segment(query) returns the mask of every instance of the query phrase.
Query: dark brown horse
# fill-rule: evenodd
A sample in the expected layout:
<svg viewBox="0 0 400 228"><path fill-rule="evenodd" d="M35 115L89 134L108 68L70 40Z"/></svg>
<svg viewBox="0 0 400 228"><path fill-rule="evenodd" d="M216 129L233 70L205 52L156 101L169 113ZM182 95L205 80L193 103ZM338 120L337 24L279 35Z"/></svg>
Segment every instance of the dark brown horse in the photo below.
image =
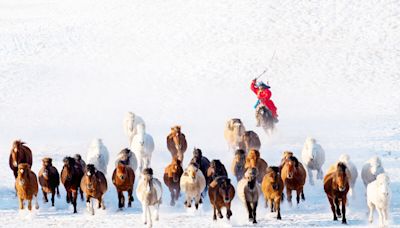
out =
<svg viewBox="0 0 400 228"><path fill-rule="evenodd" d="M131 202L135 201L134 200L132 193L133 193L133 189L135 178L135 174L132 168L131 167L120 162L117 166L113 172L112 179L112 181L116 188L118 195L118 206L121 210L124 207L125 203L125 199L123 194L124 190L128 192L128 207L131 207Z"/></svg>
<svg viewBox="0 0 400 228"><path fill-rule="evenodd" d="M296 157L292 156L289 156L284 162L281 169L281 177L283 182L284 182L286 189L287 196L287 200L291 206L292 192L294 190L295 190L297 194L296 198L297 202L297 205L300 201L300 194L303 201L304 200L305 200L303 189L306 179L306 172L302 164L298 161Z"/></svg>
<svg viewBox="0 0 400 228"><path fill-rule="evenodd" d="M15 178L17 178L18 172L18 165L21 163L25 163L29 164L30 168L32 165L32 153L30 149L24 144L26 143L19 140L17 140L13 142L9 158L9 166L13 172Z"/></svg>
<svg viewBox="0 0 400 228"><path fill-rule="evenodd" d="M217 220L217 216L216 213L218 210L218 217L222 220L223 216L221 212L221 207L226 207L227 211L226 215L229 220L232 215L231 206L231 202L233 199L235 194L235 190L228 177L224 176L220 176L220 177L215 178L215 180L210 184L208 192L209 194L210 202L213 207L213 220Z"/></svg>
<svg viewBox="0 0 400 228"><path fill-rule="evenodd" d="M52 194L51 198L52 206L54 206L54 197L57 192L57 194L58 198L60 196L59 192L60 176L58 171L52 164L52 159L47 157L42 159L42 167L40 171L39 172L39 184L41 185L44 198L44 202L48 202L47 194L50 193Z"/></svg>
<svg viewBox="0 0 400 228"><path fill-rule="evenodd" d="M261 146L261 142L258 135L253 131L245 131L243 135L240 137L242 138L240 148L244 150L246 154L251 150L249 149L254 149L259 151Z"/></svg>
<svg viewBox="0 0 400 228"><path fill-rule="evenodd" d="M63 184L66 190L67 194L66 199L67 203L71 203L74 207L74 213L77 213L76 207L77 203L78 191L82 192L81 193L81 198L83 201L83 193L81 188L80 190L80 183L83 176L83 170L80 164L76 163L75 159L71 157L65 157L63 160L64 164L63 168L61 172L61 181Z"/></svg>
<svg viewBox="0 0 400 228"><path fill-rule="evenodd" d="M194 148L193 154L193 158L192 158L190 163L194 164L200 169L204 176L205 177L207 177L207 173L208 169L210 166L210 162L208 158L204 156L203 155L201 149L197 148Z"/></svg>
<svg viewBox="0 0 400 228"><path fill-rule="evenodd" d="M164 177L163 177L165 185L169 188L171 195L171 200L170 205L173 206L175 205L175 201L179 199L180 191L180 179L183 173L183 169L181 163L181 161L175 157L174 157L171 163L165 168Z"/></svg>
<svg viewBox="0 0 400 228"><path fill-rule="evenodd" d="M185 135L181 132L181 126L175 126L171 128L171 132L170 133L167 137L167 147L173 157L177 157L181 162L183 162L184 154L187 149L187 143Z"/></svg>
<svg viewBox="0 0 400 228"><path fill-rule="evenodd" d="M344 163L339 162L336 169L332 172L326 174L324 178L324 189L331 207L333 215L333 220L335 221L342 216L342 223L347 224L346 216L346 212L347 194L349 190L350 173L348 169ZM340 203L342 208L340 211Z"/></svg>
<svg viewBox="0 0 400 228"><path fill-rule="evenodd" d="M224 176L226 177L228 176L227 171L225 167L220 160L215 159L211 161L210 166L207 171L207 176L206 180L208 185L209 185L218 177Z"/></svg>
<svg viewBox="0 0 400 228"><path fill-rule="evenodd" d="M87 209L91 212L92 216L94 213L93 198L98 200L98 208L102 208L104 211L105 207L104 200L104 195L108 188L106 179L104 175L101 171L96 170L95 166L92 164L87 164L84 176L83 176L80 184L80 188L85 192L86 196Z"/></svg>

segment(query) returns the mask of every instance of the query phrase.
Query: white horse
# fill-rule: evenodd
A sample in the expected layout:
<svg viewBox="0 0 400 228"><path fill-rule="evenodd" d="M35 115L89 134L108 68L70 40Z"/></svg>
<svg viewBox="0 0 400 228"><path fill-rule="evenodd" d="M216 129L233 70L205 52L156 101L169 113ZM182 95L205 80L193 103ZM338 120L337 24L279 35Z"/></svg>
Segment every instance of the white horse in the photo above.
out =
<svg viewBox="0 0 400 228"><path fill-rule="evenodd" d="M159 207L162 202L162 187L161 183L158 179L153 177L153 170L150 168L145 168L138 183L138 186L136 190L136 194L138 199L142 204L143 216L143 220L146 225L148 221L148 227L152 227L152 212L150 207L154 207L155 211L155 218L154 216L155 221L159 221Z"/></svg>
<svg viewBox="0 0 400 228"><path fill-rule="evenodd" d="M228 146L228 150L236 151L236 149L239 149L242 143L242 136L245 132L246 130L244 126L244 125L240 119L234 118L236 119L231 119L227 121L224 131L224 137L227 142Z"/></svg>
<svg viewBox="0 0 400 228"><path fill-rule="evenodd" d="M109 160L109 152L108 150L103 143L101 139L94 139L91 144L88 150L86 162L88 163L86 164L93 164L97 170L101 171L105 176L107 173L107 167Z"/></svg>
<svg viewBox="0 0 400 228"><path fill-rule="evenodd" d="M150 168L151 166L151 161L152 153L154 150L154 142L153 137L145 132L145 128L144 124L138 124L136 128L137 128L137 133L133 138L131 144L131 149L135 154L139 162L139 169L141 173L144 168Z"/></svg>
<svg viewBox="0 0 400 228"><path fill-rule="evenodd" d="M123 125L124 131L128 138L129 147L131 144L133 138L137 133L137 125L140 124L144 125L145 126L144 120L139 116L134 114L133 112L127 112L124 118Z"/></svg>
<svg viewBox="0 0 400 228"><path fill-rule="evenodd" d="M115 162L115 166L117 167L120 162L132 168L133 171L135 172L137 168L137 159L135 155L132 151L127 148L126 148L122 150L117 154L117 158Z"/></svg>
<svg viewBox="0 0 400 228"><path fill-rule="evenodd" d="M366 188L368 184L376 179L377 175L378 175L384 172L384 168L383 168L381 160L379 157L375 156L368 160L364 166L363 167L361 173L361 177Z"/></svg>
<svg viewBox="0 0 400 228"><path fill-rule="evenodd" d="M302 150L302 159L303 163L307 168L307 172L309 176L309 184L314 185L312 170L317 170L317 179L322 179L323 177L322 165L324 164L325 160L325 152L321 146L317 143L315 139L308 137L305 142L304 146Z"/></svg>
<svg viewBox="0 0 400 228"><path fill-rule="evenodd" d="M390 180L386 173L382 173L377 176L376 180L368 184L367 189L367 201L369 209L369 222L372 223L373 221L373 216L374 208L376 208L378 212L379 216L379 225L380 227L388 225L388 213L391 196L390 185Z"/></svg>
<svg viewBox="0 0 400 228"><path fill-rule="evenodd" d="M343 162L347 167L351 174L350 184L350 188L348 193L353 197L353 199L355 198L355 194L354 189L355 183L358 176L358 172L356 167L350 160L350 156L346 154L342 154L339 158L339 162Z"/></svg>

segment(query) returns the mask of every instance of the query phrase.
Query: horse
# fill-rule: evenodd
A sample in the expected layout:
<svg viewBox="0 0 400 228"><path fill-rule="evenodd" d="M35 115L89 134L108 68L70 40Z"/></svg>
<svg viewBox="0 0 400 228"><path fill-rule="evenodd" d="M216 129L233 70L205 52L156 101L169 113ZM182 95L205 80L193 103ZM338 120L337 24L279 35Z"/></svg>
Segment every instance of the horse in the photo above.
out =
<svg viewBox="0 0 400 228"><path fill-rule="evenodd" d="M86 164L84 160L82 158L80 154L75 154L74 157L75 161L80 164L83 170L87 169L86 168Z"/></svg>
<svg viewBox="0 0 400 228"><path fill-rule="evenodd" d="M368 184L367 189L367 202L369 209L369 222L372 223L373 221L373 213L375 208L377 209L379 216L379 226L382 227L388 225L388 212L390 208L391 193L390 188L390 181L389 177L386 173L382 173L377 176L376 180Z"/></svg>
<svg viewBox="0 0 400 228"><path fill-rule="evenodd" d="M139 181L138 186L136 190L136 194L138 198L142 205L144 224L148 224L146 223L149 222L148 226L152 228L152 216L151 207L155 207L155 220L158 221L159 219L159 207L162 202L162 187L161 183L158 179L153 177L153 170L150 168L145 168L142 173L142 176ZM146 217L149 216L149 219Z"/></svg>
<svg viewBox="0 0 400 228"><path fill-rule="evenodd" d="M241 149L237 149L239 150L236 150L234 159L233 160L231 167L232 172L236 178L237 182L238 182L243 178L245 171L245 159L246 161L245 151Z"/></svg>
<svg viewBox="0 0 400 228"><path fill-rule="evenodd" d="M260 125L267 134L271 134L275 127L275 124L274 119L272 115L272 113L267 107L263 105L259 105L256 109L256 118L260 124Z"/></svg>
<svg viewBox="0 0 400 228"><path fill-rule="evenodd" d="M317 179L322 179L323 177L322 165L324 164L325 160L325 152L322 147L318 144L314 138L308 137L305 142L304 146L302 150L302 159L303 163L307 168L307 172L309 177L309 181L310 185L314 185L313 175L312 170L317 170Z"/></svg>
<svg viewBox="0 0 400 228"><path fill-rule="evenodd" d="M303 166L297 159L297 158L293 156L289 156L291 157L287 158L282 167L281 172L281 176L282 180L286 187L287 199L287 200L291 206L292 191L295 190L297 194L296 198L297 202L298 205L300 201L300 194L303 201L304 200L305 200L303 189L306 179L306 171Z"/></svg>
<svg viewBox="0 0 400 228"><path fill-rule="evenodd" d="M107 190L107 183L106 179L104 175L101 171L97 170L93 164L88 164L86 167L85 173L81 180L80 185L81 189L85 192L86 196L86 202L88 211L93 215L94 215L94 208L93 203L94 205L92 198L94 198L98 200L98 208L102 208L104 211L105 207L104 200L103 196Z"/></svg>
<svg viewBox="0 0 400 228"><path fill-rule="evenodd" d="M66 199L67 203L72 203L72 204L74 208L74 213L77 213L76 207L77 203L78 191L80 191L82 201L83 199L83 192L81 188L80 187L81 180L84 174L83 171L82 167L80 163L76 163L75 159L71 157L66 157L62 160L64 164L61 173L61 181L65 188L67 193Z"/></svg>
<svg viewBox="0 0 400 228"><path fill-rule="evenodd" d="M237 118L235 118L227 121L224 131L224 137L228 144L228 151L232 149L234 151L240 148L242 141L242 136L246 130L241 120Z"/></svg>
<svg viewBox="0 0 400 228"><path fill-rule="evenodd" d="M252 149L251 149L248 154L246 158L245 165L245 170L249 168L257 168L258 172L257 179L258 183L261 183L268 167L268 165L266 161L260 157L260 153L258 150Z"/></svg>
<svg viewBox="0 0 400 228"><path fill-rule="evenodd" d="M333 220L336 221L336 220L342 216L342 222L343 224L347 224L346 216L346 212L347 194L349 190L350 173L347 168L345 164L339 161L336 168L333 172L327 172L324 178L324 190L327 196L328 200L330 204L333 215ZM340 210L340 204L341 202L342 210Z"/></svg>
<svg viewBox="0 0 400 228"><path fill-rule="evenodd" d="M385 172L385 171L380 158L376 156L371 158L364 164L363 168L362 166L361 177L366 188L368 184L375 180L376 180L377 175L378 175Z"/></svg>
<svg viewBox="0 0 400 228"><path fill-rule="evenodd" d="M103 143L104 142L100 139L94 139L91 144L88 150L87 157L87 163L92 164L94 165L96 169L100 171L105 175L107 174L107 167L109 160L109 152L107 148Z"/></svg>
<svg viewBox="0 0 400 228"><path fill-rule="evenodd" d="M130 166L125 164L121 161L116 167L112 175L112 181L114 185L116 188L118 195L118 205L119 209L123 208L125 204L125 198L123 194L124 190L128 192L128 207L131 207L131 204L134 200L132 193L134 188L133 189L135 179L135 175L134 171Z"/></svg>
<svg viewBox="0 0 400 228"><path fill-rule="evenodd" d="M28 210L32 210L32 200L34 196L35 198L35 208L39 210L38 198L37 200L38 189L38 185L36 175L32 170L31 172L31 166L27 163L22 163L18 164L18 173L15 184L15 187L17 191L17 195L19 200L19 207L22 211L24 208L24 201L27 200L28 202Z"/></svg>
<svg viewBox="0 0 400 228"><path fill-rule="evenodd" d="M249 218L249 221L253 222L253 225L257 223L256 217L256 213L259 197L262 194L261 189L258 183L257 182L257 172L258 174L257 168L250 168L246 170L243 180L242 178L238 183L237 188L238 195L240 199L245 205L247 209Z"/></svg>
<svg viewBox="0 0 400 228"><path fill-rule="evenodd" d="M185 135L181 132L181 126L173 126L175 127L171 127L171 131L170 133L167 137L167 147L170 152L172 157L176 157L182 162L183 162L184 154L187 149L187 143Z"/></svg>
<svg viewBox="0 0 400 228"><path fill-rule="evenodd" d="M12 145L11 151L9 157L9 166L10 168L13 172L15 178L17 178L18 174L18 165L21 163L25 163L29 164L30 168L32 165L32 153L29 147L26 146L25 143L20 140L15 140Z"/></svg>
<svg viewBox="0 0 400 228"><path fill-rule="evenodd" d="M137 130L137 134L133 137L131 145L131 149L135 154L137 158L139 161L139 168L140 172L142 172L144 168L150 168L151 166L151 161L152 153L154 150L154 142L153 137L145 132L145 128L144 124L138 124L136 127Z"/></svg>
<svg viewBox="0 0 400 228"><path fill-rule="evenodd" d="M227 177L228 175L225 167L220 160L216 159L215 159L211 161L210 166L207 171L207 181L208 185L218 177L221 176L225 176Z"/></svg>
<svg viewBox="0 0 400 228"><path fill-rule="evenodd" d="M283 180L282 180L280 172L280 168L276 166L271 166L267 168L267 172L263 179L261 188L264 195L265 201L265 205L270 205L271 212L276 212L277 210L277 219L281 221L280 205L282 198L282 197L284 186Z"/></svg>
<svg viewBox="0 0 400 228"><path fill-rule="evenodd" d="M353 197L353 200L355 197L355 185L358 175L357 166L356 168L355 164L350 161L350 156L347 154L342 154L339 158L339 162L343 162L347 167L350 172L351 176L350 184L349 195Z"/></svg>
<svg viewBox="0 0 400 228"><path fill-rule="evenodd" d="M180 182L180 187L181 191L185 192L186 198L184 205L189 208L191 207L192 200L194 199L195 203L195 207L197 210L200 202L201 204L201 193L205 190L206 186L206 180L204 176L200 170L195 165L191 164L189 164L189 165L186 169L181 177Z"/></svg>
<svg viewBox="0 0 400 228"><path fill-rule="evenodd" d="M39 172L39 178L38 176L39 184L41 185L44 198L44 202L48 202L47 193L51 193L52 194L51 198L52 206L54 206L54 197L57 192L57 197L60 197L59 188L60 180L60 176L58 170L52 164L52 159L47 157L46 157L42 159L42 167Z"/></svg>
<svg viewBox="0 0 400 228"><path fill-rule="evenodd" d="M221 220L223 217L221 210L222 207L226 207L227 211L226 215L228 220L229 220L232 215L231 207L231 203L235 195L235 190L230 180L227 176L218 176L214 181L209 187L209 191L208 192L210 200L210 202L213 207L213 220L217 220L216 210L217 212L218 210L218 215Z"/></svg>
<svg viewBox="0 0 400 228"><path fill-rule="evenodd" d="M129 148L126 148L122 150L117 154L117 158L115 162L115 166L117 167L119 163L122 163L128 166L134 171L136 171L137 167L137 159L135 155Z"/></svg>
<svg viewBox="0 0 400 228"><path fill-rule="evenodd" d="M194 148L193 153L193 158L192 158L190 163L192 164L196 164L196 166L200 169L204 176L205 177L207 177L207 171L210 166L210 162L208 158L204 156L203 155L201 149L197 148Z"/></svg>
<svg viewBox="0 0 400 228"><path fill-rule="evenodd" d="M181 159L180 161L177 157L173 157L173 159L171 163L165 169L163 178L164 180L165 185L169 188L171 195L171 200L170 205L173 206L175 205L175 200L176 202L179 198L180 192L180 180L183 173L183 169L181 163Z"/></svg>
<svg viewBox="0 0 400 228"><path fill-rule="evenodd" d="M145 126L145 122L143 120L140 116L136 115L132 112L127 112L124 118L123 123L123 128L125 133L128 138L128 146L131 147L132 140L133 138L137 133L137 125L139 124L143 124L141 125Z"/></svg>
<svg viewBox="0 0 400 228"><path fill-rule="evenodd" d="M245 131L243 135L240 137L242 137L241 141L241 145L240 147L244 150L246 154L248 153L250 149L253 149L260 150L261 144L261 142L258 135L253 131Z"/></svg>

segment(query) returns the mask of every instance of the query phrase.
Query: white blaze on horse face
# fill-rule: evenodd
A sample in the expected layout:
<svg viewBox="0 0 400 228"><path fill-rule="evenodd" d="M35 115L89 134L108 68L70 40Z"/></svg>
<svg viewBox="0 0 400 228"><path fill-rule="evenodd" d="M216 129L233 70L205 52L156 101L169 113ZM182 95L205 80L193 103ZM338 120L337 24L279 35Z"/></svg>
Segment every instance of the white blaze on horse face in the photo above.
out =
<svg viewBox="0 0 400 228"><path fill-rule="evenodd" d="M20 169L20 173L23 174L24 173L24 169Z"/></svg>
<svg viewBox="0 0 400 228"><path fill-rule="evenodd" d="M17 162L15 160L13 163L14 168L15 167L17 167Z"/></svg>
<svg viewBox="0 0 400 228"><path fill-rule="evenodd" d="M87 176L91 176L91 174L88 170L87 175Z"/></svg>
<svg viewBox="0 0 400 228"><path fill-rule="evenodd" d="M13 150L15 153L19 150L18 149L17 147L14 147Z"/></svg>

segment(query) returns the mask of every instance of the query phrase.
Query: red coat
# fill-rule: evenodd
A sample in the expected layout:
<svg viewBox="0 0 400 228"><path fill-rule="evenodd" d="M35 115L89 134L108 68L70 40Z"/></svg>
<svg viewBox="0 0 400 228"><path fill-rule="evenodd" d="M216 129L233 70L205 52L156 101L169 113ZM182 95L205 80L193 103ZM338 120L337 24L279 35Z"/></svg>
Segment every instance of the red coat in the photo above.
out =
<svg viewBox="0 0 400 228"><path fill-rule="evenodd" d="M277 113L277 109L275 105L271 99L270 101L271 95L272 95L270 90L266 88L262 91L255 86L256 81L254 79L251 84L251 89L257 96L257 97L263 105L265 105L272 113L273 117L278 117Z"/></svg>

